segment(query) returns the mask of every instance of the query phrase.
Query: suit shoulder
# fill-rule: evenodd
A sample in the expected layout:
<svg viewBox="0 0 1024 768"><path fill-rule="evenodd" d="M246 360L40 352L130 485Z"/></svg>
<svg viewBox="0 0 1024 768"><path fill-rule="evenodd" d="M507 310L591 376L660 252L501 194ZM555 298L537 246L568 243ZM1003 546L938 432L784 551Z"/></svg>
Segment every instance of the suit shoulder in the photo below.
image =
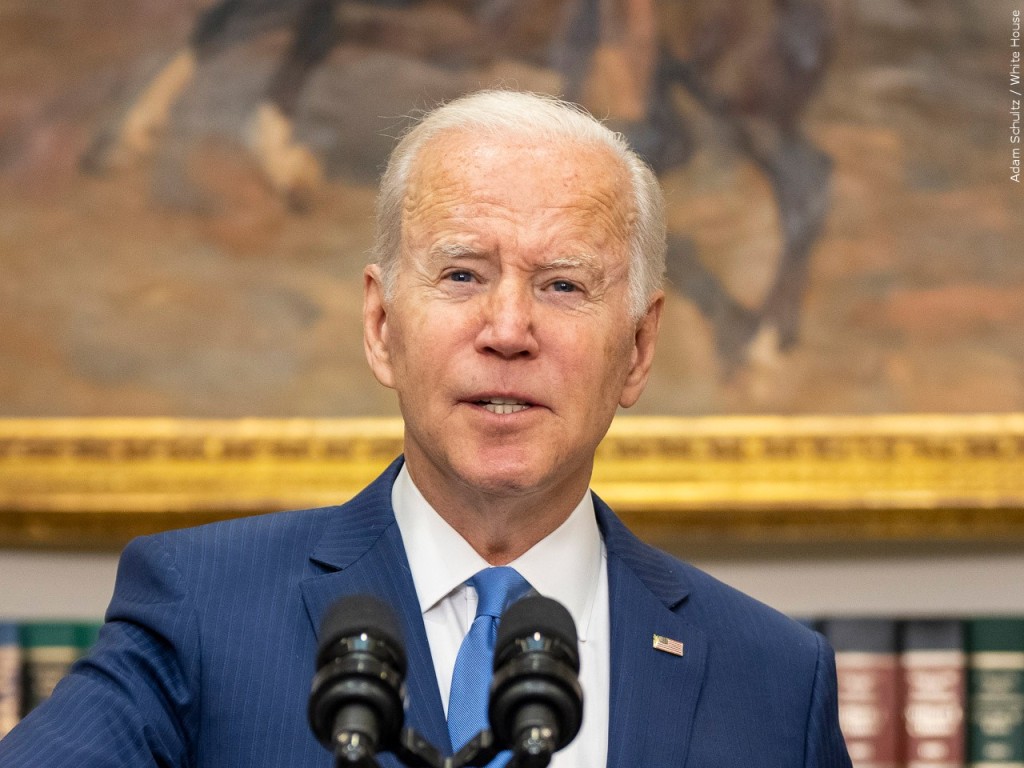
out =
<svg viewBox="0 0 1024 768"><path fill-rule="evenodd" d="M226 552L237 549L247 549L264 540L275 542L278 547L306 542L320 533L332 515L343 514L343 505L318 508L275 512L229 519L197 526L164 532L141 538L147 539L173 550L189 549L195 547Z"/></svg>
<svg viewBox="0 0 1024 768"><path fill-rule="evenodd" d="M727 644L746 653L777 663L786 659L801 666L817 664L821 640L820 636L808 626L692 565L671 557L680 574L691 586L686 602L686 614L721 644Z"/></svg>
<svg viewBox="0 0 1024 768"><path fill-rule="evenodd" d="M219 584L234 583L241 590L261 583L272 574L285 578L303 577L309 565L309 555L333 515L344 514L342 506L272 513L222 521L140 537L129 543L120 557L119 574L159 573L161 579L175 581L178 590L206 592Z"/></svg>
<svg viewBox="0 0 1024 768"><path fill-rule="evenodd" d="M747 649L760 648L766 653L794 653L809 659L818 655L819 637L812 629L757 599L724 582L701 569L661 550L643 544L644 557L631 557L632 565L642 580L665 600L674 595L680 596L677 610L708 633L717 636L729 644Z"/></svg>
<svg viewBox="0 0 1024 768"><path fill-rule="evenodd" d="M308 575L318 552L325 547L330 554L337 548L361 551L395 520L390 505L391 486L401 462L397 459L384 473L353 498L341 505L249 516L143 537L130 543L122 559L160 560L194 584L223 583L226 578L241 586L249 578L258 579L273 572L283 578Z"/></svg>
<svg viewBox="0 0 1024 768"><path fill-rule="evenodd" d="M609 555L617 557L665 604L706 630L731 638L744 645L787 645L817 653L819 637L808 627L687 562L643 542L630 532L604 502L595 497L595 505Z"/></svg>

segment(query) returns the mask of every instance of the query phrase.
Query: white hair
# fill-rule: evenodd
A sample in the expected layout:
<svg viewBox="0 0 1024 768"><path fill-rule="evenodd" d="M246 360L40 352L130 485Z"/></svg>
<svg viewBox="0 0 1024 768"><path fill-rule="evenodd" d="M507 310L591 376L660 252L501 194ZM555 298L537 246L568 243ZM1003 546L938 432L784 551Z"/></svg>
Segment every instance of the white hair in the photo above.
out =
<svg viewBox="0 0 1024 768"><path fill-rule="evenodd" d="M630 147L623 136L609 129L577 105L544 95L505 90L486 90L456 99L430 112L407 132L392 152L380 184L376 212L376 228L372 260L380 266L385 297L391 298L396 280L401 243L402 214L410 172L419 153L430 140L443 133L464 130L495 135L527 136L539 140L597 144L608 148L622 164L630 180L635 216L629 236L629 313L637 321L647 312L652 295L662 287L665 269L666 231L663 194L653 171Z"/></svg>

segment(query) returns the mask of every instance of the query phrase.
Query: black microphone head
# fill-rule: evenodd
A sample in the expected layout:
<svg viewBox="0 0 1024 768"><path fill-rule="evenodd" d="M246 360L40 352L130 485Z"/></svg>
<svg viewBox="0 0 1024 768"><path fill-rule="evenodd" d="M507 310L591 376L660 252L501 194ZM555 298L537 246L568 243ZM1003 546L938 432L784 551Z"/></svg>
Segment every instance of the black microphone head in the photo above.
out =
<svg viewBox="0 0 1024 768"><path fill-rule="evenodd" d="M499 624L495 647L494 668L499 669L516 651L517 642L533 635L540 635L558 644L564 654L562 661L569 664L577 674L580 667L576 626L570 612L559 601L534 593L519 600L509 607L502 616Z"/></svg>
<svg viewBox="0 0 1024 768"><path fill-rule="evenodd" d="M522 765L547 765L552 753L567 745L577 735L582 723L583 696L578 677L580 663L575 623L566 608L556 601L539 595L530 595L513 604L503 615L498 628L493 676L489 700L489 720L497 744L514 751Z"/></svg>
<svg viewBox="0 0 1024 768"><path fill-rule="evenodd" d="M399 624L390 606L373 596L356 595L339 599L327 610L322 621L316 661L316 671L312 683L307 713L311 729L321 744L336 754L342 748L354 756L372 755L377 749L388 750L397 744L404 717L404 679L407 663Z"/></svg>
<svg viewBox="0 0 1024 768"><path fill-rule="evenodd" d="M317 668L322 667L335 652L333 646L339 640L364 634L386 644L395 658L391 662L404 677L407 666L402 635L397 618L389 605L373 595L358 594L340 598L329 607L322 620L317 653Z"/></svg>

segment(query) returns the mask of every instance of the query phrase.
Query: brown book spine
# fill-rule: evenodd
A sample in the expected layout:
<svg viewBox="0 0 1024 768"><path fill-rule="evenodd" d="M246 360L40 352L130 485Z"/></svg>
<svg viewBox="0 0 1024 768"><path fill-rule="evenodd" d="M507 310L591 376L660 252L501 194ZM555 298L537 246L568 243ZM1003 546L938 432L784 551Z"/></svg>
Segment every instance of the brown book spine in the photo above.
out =
<svg viewBox="0 0 1024 768"><path fill-rule="evenodd" d="M904 647L901 658L904 702L905 740L905 765L909 768L963 768L965 760L966 657L963 646L963 628L959 621L913 621L907 621L904 631Z"/></svg>
<svg viewBox="0 0 1024 768"><path fill-rule="evenodd" d="M876 619L839 619L823 623L822 630L834 648L836 657L840 724L854 768L900 768L902 764L902 746L903 724L901 697L900 668L895 621Z"/></svg>

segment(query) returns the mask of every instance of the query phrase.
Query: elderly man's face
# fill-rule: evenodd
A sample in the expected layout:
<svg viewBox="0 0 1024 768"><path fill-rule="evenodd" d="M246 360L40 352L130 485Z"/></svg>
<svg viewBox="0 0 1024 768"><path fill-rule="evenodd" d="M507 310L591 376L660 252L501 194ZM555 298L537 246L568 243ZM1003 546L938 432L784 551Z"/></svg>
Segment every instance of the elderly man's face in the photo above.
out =
<svg viewBox="0 0 1024 768"><path fill-rule="evenodd" d="M393 299L385 304L376 267L368 267L366 285L366 347L371 366L380 382L397 390L406 426L406 457L418 485L460 484L474 490L505 495L552 492L581 493L589 480L594 452L619 405L632 406L646 383L660 316L660 295L638 325L629 315L627 238L634 215L626 173L607 148L575 144L545 145L517 139L481 139L460 133L434 139L421 153L412 172L403 214L402 250Z"/></svg>

